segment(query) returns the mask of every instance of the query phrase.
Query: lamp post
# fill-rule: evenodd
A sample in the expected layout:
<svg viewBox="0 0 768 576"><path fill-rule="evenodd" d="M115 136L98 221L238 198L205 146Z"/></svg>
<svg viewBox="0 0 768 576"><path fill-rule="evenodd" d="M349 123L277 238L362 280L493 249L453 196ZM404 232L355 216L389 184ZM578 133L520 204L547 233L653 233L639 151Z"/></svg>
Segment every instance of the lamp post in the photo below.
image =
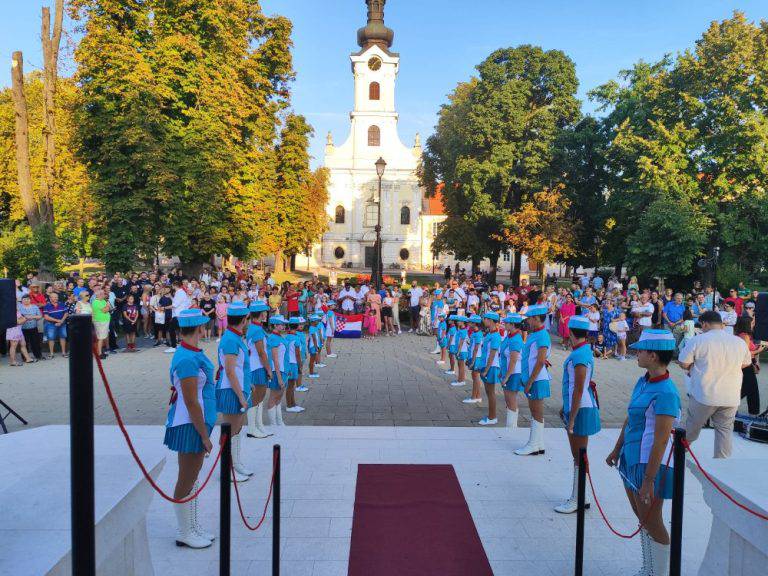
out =
<svg viewBox="0 0 768 576"><path fill-rule="evenodd" d="M378 290L382 282L382 269L383 265L382 258L381 235L381 215L382 193L382 179L386 166L386 162L381 156L375 163L378 182L377 224L375 228L376 235L375 250L374 269L372 275L372 280L375 284L374 290Z"/></svg>

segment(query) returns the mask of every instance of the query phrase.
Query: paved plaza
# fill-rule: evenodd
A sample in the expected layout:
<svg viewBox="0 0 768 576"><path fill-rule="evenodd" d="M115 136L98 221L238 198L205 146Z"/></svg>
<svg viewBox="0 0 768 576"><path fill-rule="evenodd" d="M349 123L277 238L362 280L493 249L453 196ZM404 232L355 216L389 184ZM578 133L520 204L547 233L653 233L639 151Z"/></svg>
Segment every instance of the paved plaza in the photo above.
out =
<svg viewBox="0 0 768 576"><path fill-rule="evenodd" d="M304 379L310 388L308 393L297 393L297 402L307 409L302 415L283 413L287 425L361 426L473 426L486 412L485 405L466 405L460 401L470 393L470 384L460 388L450 387L452 377L443 375L444 368L435 365L436 356L429 354L434 346L434 339L405 333L395 337L380 337L374 340L336 340L335 349L339 358L327 360L328 367L319 369L321 377L315 380ZM160 348L145 348L138 354L119 353L103 363L126 424L135 425L164 425L169 395L168 369L171 357ZM0 366L0 398L15 408L34 426L68 423L68 360L58 358L20 367ZM611 359L596 361L595 380L598 386L603 424L607 427L621 427L632 387L642 372L633 360L622 362ZM554 343L552 357L553 397L546 405L546 426L562 427L557 415L562 403L560 388L563 361L567 353ZM95 416L97 424L115 424L114 418L99 380L95 384ZM673 365L671 373L681 392L681 397L685 399L683 372ZM768 378L764 372L759 376L763 406L768 395ZM504 425L504 399L499 393L498 400L500 426ZM210 358L216 358L216 342L203 344ZM529 414L522 400L521 424L527 426ZM9 420L9 430L23 429L15 420Z"/></svg>

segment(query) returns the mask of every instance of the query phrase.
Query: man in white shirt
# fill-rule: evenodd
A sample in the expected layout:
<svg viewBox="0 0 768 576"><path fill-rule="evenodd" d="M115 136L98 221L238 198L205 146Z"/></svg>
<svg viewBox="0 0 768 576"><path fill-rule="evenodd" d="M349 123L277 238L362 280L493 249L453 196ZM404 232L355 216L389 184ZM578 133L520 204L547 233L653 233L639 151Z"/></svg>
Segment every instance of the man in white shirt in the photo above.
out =
<svg viewBox="0 0 768 576"><path fill-rule="evenodd" d="M633 305L630 311L635 320L633 328L633 336L635 340L639 339L642 331L652 326L652 317L654 310L654 305L650 302L648 293L643 293L640 297L640 302Z"/></svg>
<svg viewBox="0 0 768 576"><path fill-rule="evenodd" d="M694 442L698 437L701 430L710 418L715 431L714 458L725 458L731 456L733 426L736 413L741 401L742 369L751 364L751 354L744 340L726 332L719 314L713 311L706 311L699 318L703 333L691 339L680 353L678 362L683 369L689 371L690 379L688 394L688 406L686 426L686 434L688 442Z"/></svg>
<svg viewBox="0 0 768 576"><path fill-rule="evenodd" d="M413 332L418 329L420 308L420 299L424 293L423 289L419 287L417 281L413 280L409 295L410 318L411 324L411 328L409 332Z"/></svg>
<svg viewBox="0 0 768 576"><path fill-rule="evenodd" d="M178 319L179 313L191 307L191 299L187 289L187 281L183 281L183 284L175 281L173 285L175 291L172 301L172 318L170 332L171 346L164 353L173 353L176 348L176 342L178 326Z"/></svg>
<svg viewBox="0 0 768 576"><path fill-rule="evenodd" d="M341 308L343 312L347 314L351 314L354 312L355 302L356 297L355 292L348 283L345 283L344 287L339 293L339 299L341 302Z"/></svg>

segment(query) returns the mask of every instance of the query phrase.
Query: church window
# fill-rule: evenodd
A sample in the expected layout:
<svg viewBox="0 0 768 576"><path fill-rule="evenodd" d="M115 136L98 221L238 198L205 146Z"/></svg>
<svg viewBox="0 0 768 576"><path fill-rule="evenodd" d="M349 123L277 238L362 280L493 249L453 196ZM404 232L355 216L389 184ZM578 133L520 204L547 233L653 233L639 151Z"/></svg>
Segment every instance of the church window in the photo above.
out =
<svg viewBox="0 0 768 576"><path fill-rule="evenodd" d="M369 86L369 100L376 101L380 100L380 84L377 82L372 82Z"/></svg>
<svg viewBox="0 0 768 576"><path fill-rule="evenodd" d="M509 251L503 253L503 261L506 262L510 262L511 260L511 252Z"/></svg>
<svg viewBox="0 0 768 576"><path fill-rule="evenodd" d="M402 206L400 215L401 225L410 225L411 221L411 212L409 206Z"/></svg>
<svg viewBox="0 0 768 576"><path fill-rule="evenodd" d="M335 223L338 224L344 224L345 222L345 209L342 205L338 205L335 210Z"/></svg>
<svg viewBox="0 0 768 576"><path fill-rule="evenodd" d="M401 260L406 261L409 259L410 254L408 249L404 248L402 250L401 248L399 255Z"/></svg>
<svg viewBox="0 0 768 576"><path fill-rule="evenodd" d="M370 203L366 205L364 224L365 228L366 227L372 228L376 226L378 221L378 208L376 203Z"/></svg>
<svg viewBox="0 0 768 576"><path fill-rule="evenodd" d="M334 251L334 254L335 258L340 260L344 258L345 254L345 250L341 247L336 247Z"/></svg>
<svg viewBox="0 0 768 576"><path fill-rule="evenodd" d="M376 147L380 146L381 142L381 136L379 127L375 125L369 127L368 132L368 146L372 147Z"/></svg>

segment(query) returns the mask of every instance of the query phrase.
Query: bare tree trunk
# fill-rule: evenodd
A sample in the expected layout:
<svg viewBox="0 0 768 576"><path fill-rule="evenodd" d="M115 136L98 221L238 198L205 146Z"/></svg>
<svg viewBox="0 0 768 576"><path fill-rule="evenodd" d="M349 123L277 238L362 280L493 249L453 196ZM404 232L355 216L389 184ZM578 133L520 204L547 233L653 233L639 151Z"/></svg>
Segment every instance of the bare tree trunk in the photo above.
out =
<svg viewBox="0 0 768 576"><path fill-rule="evenodd" d="M40 207L40 213L42 221L49 224L54 223L53 202L57 184L56 171L56 156L55 139L56 133L55 100L57 80L58 57L62 30L63 10L63 0L56 0L53 30L51 37L50 10L47 6L42 8L42 18L41 33L44 63L43 104L43 114L44 118L43 135L45 154L45 166Z"/></svg>
<svg viewBox="0 0 768 576"><path fill-rule="evenodd" d="M28 119L26 99L24 92L23 59L22 52L18 51L12 54L12 95L14 103L15 116L16 155L19 191L24 212L31 227L36 228L40 223L40 214L33 193L31 177L29 150Z"/></svg>
<svg viewBox="0 0 768 576"><path fill-rule="evenodd" d="M522 252L515 249L513 261L513 265L512 282L513 286L519 286L520 282L522 259Z"/></svg>

